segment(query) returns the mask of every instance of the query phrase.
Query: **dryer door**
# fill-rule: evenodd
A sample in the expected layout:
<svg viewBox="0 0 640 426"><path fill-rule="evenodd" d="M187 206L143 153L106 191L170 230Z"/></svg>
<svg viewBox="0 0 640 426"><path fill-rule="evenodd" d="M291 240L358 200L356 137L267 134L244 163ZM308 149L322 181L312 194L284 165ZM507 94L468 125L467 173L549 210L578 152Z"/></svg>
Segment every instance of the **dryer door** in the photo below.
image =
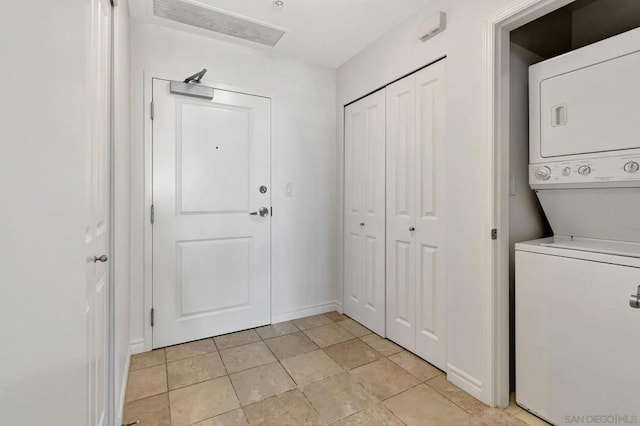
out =
<svg viewBox="0 0 640 426"><path fill-rule="evenodd" d="M539 155L544 158L632 149L640 147L640 121L638 113L640 107L640 51L616 58L543 80L540 84L540 131L541 139Z"/></svg>

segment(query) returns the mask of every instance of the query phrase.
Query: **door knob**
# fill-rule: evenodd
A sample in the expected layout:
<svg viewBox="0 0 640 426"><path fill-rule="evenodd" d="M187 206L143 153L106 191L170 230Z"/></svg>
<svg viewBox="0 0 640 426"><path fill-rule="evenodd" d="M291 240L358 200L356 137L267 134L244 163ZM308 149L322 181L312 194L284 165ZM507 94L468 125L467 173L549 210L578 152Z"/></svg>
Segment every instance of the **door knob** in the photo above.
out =
<svg viewBox="0 0 640 426"><path fill-rule="evenodd" d="M364 225L365 227L365 223L360 223L359 226L363 227Z"/></svg>
<svg viewBox="0 0 640 426"><path fill-rule="evenodd" d="M636 309L640 309L640 286L638 286L638 292L636 295L632 295L631 294L629 303L632 308Z"/></svg>
<svg viewBox="0 0 640 426"><path fill-rule="evenodd" d="M108 261L108 256L106 255L102 255L100 256L94 256L93 261L94 263L101 262L103 263Z"/></svg>
<svg viewBox="0 0 640 426"><path fill-rule="evenodd" d="M269 209L266 207L262 207L256 212L251 212L250 215L256 216L258 215L262 217L264 217L268 216L269 212Z"/></svg>
<svg viewBox="0 0 640 426"><path fill-rule="evenodd" d="M415 231L415 227L410 227L409 230L410 232L414 232Z"/></svg>

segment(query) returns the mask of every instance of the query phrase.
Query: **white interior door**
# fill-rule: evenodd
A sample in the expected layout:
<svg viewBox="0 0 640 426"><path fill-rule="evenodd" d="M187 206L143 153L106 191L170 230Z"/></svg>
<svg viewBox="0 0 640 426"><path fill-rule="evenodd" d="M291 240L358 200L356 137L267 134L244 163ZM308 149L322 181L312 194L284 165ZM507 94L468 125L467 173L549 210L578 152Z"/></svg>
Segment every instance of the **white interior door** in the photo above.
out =
<svg viewBox="0 0 640 426"><path fill-rule="evenodd" d="M444 123L445 62L441 61L416 73L416 185L416 223L414 235L416 252L416 319L416 353L441 369L446 370L446 313L445 248L445 195L444 191L445 171L445 161L443 137Z"/></svg>
<svg viewBox="0 0 640 426"><path fill-rule="evenodd" d="M109 193L110 88L111 52L111 6L107 0L92 0L92 39L91 80L89 90L92 103L90 114L91 120L87 167L87 199L89 203L90 220L86 227L87 261L88 386L88 425L106 425L108 421L108 398L109 346L108 342L109 320L109 280L108 269L109 237Z"/></svg>
<svg viewBox="0 0 640 426"><path fill-rule="evenodd" d="M154 118L153 123L153 203L154 209L153 240L153 306L154 312L153 347L157 348L263 325L270 323L270 224L271 220L270 151L270 99L216 89L212 101L170 93L169 80L153 79Z"/></svg>
<svg viewBox="0 0 640 426"><path fill-rule="evenodd" d="M387 212L387 337L410 350L415 350L416 327L415 244L414 232L410 230L415 227L416 183L416 121L415 114L416 110L415 75L411 75L387 87Z"/></svg>
<svg viewBox="0 0 640 426"><path fill-rule="evenodd" d="M385 335L385 232L385 91L381 90L350 105L345 108L345 229L344 252L344 312L370 329L383 336Z"/></svg>
<svg viewBox="0 0 640 426"><path fill-rule="evenodd" d="M387 87L387 336L442 369L446 369L446 288L445 279L444 168L443 126L444 122L444 61L441 61Z"/></svg>

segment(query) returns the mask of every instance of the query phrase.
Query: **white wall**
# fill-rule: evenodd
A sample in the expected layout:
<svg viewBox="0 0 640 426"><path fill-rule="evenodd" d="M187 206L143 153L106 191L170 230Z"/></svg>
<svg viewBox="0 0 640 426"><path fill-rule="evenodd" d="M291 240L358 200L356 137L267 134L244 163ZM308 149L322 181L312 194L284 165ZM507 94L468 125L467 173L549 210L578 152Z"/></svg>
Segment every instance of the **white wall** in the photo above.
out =
<svg viewBox="0 0 640 426"><path fill-rule="evenodd" d="M38 0L26 2L5 2L0 17L0 51L3 57L0 72L0 126L2 130L2 154L0 158L0 333L0 423L28 425L86 425L87 366L86 257L84 226L88 221L88 202L86 198L86 163L89 134L88 68L90 47L90 2L82 0L49 1Z"/></svg>
<svg viewBox="0 0 640 426"><path fill-rule="evenodd" d="M113 281L115 289L114 315L115 319L114 359L114 404L118 416L122 415L128 370L130 351L130 287L129 283L130 271L130 145L130 58L129 9L127 0L119 0L114 10L114 162L113 166L114 202L114 271ZM120 418L116 418L116 424L121 424Z"/></svg>
<svg viewBox="0 0 640 426"><path fill-rule="evenodd" d="M149 99L143 99L143 72L147 71L172 75L176 78L183 78L205 67L209 70L206 81L229 85L272 97L272 199L274 210L272 225L272 312L275 322L333 309L335 300L336 260L335 249L336 245L335 94L335 71L305 64L299 61L163 27L133 20L132 25L132 149L131 153L132 169L132 243L131 310L132 342L136 351L142 350L148 316L143 310L144 302L143 282L144 276L143 239L145 206L144 201L143 142L144 106ZM285 182L294 183L294 197L284 197Z"/></svg>
<svg viewBox="0 0 640 426"><path fill-rule="evenodd" d="M339 189L342 176L342 105L426 64L443 55L447 54L447 122L445 127L447 184L448 221L447 242L447 270L448 302L447 306L449 379L477 397L487 402L493 399L485 385L490 373L487 355L492 352L485 337L488 331L483 328L486 323L482 304L483 294L480 287L483 240L490 231L481 227L481 209L484 204L481 194L481 149L485 112L483 61L486 56L483 41L486 20L510 1L506 0L463 1L459 0L434 0L424 9L384 36L338 69L337 78L338 155ZM429 15L444 10L447 14L447 30L422 44L414 37L418 27ZM342 214L338 209L339 235L342 235ZM338 295L343 291L340 285Z"/></svg>

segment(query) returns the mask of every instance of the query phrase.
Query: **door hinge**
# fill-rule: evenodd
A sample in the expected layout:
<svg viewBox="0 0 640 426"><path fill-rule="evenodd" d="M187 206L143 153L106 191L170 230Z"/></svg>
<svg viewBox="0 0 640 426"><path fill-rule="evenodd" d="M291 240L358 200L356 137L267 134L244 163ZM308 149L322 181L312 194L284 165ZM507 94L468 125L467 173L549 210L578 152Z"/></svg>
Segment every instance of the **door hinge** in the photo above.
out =
<svg viewBox="0 0 640 426"><path fill-rule="evenodd" d="M153 204L152 204L150 208L150 220L151 224L154 224L155 220L155 208Z"/></svg>
<svg viewBox="0 0 640 426"><path fill-rule="evenodd" d="M498 230L494 228L494 229L491 230L491 239L493 240L497 240L498 236Z"/></svg>
<svg viewBox="0 0 640 426"><path fill-rule="evenodd" d="M154 327L155 319L155 312L154 308L151 308L150 315L150 319L151 327Z"/></svg>
<svg viewBox="0 0 640 426"><path fill-rule="evenodd" d="M273 208L271 205L270 211L270 215L273 216Z"/></svg>
<svg viewBox="0 0 640 426"><path fill-rule="evenodd" d="M154 120L154 104L153 100L150 104L150 116L151 120Z"/></svg>

